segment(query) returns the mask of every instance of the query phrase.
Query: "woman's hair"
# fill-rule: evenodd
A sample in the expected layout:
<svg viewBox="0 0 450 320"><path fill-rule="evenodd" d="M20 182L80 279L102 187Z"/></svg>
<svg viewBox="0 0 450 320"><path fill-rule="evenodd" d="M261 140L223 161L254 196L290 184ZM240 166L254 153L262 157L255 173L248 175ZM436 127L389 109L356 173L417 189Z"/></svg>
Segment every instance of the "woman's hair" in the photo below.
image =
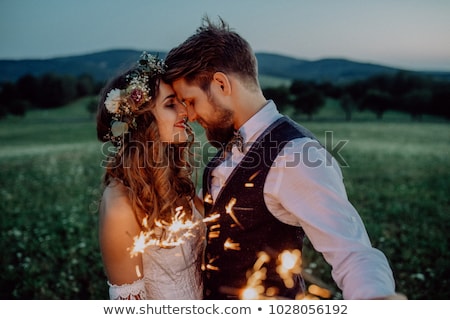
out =
<svg viewBox="0 0 450 320"><path fill-rule="evenodd" d="M97 135L99 140L105 143L111 141L116 148L108 148L114 150L108 154L103 182L105 186L119 182L127 189L129 198L137 219L143 228L151 228L157 220L171 221L177 207L182 206L187 218L191 216L192 211L190 202L195 193L195 188L191 178L192 169L190 148L193 142L193 133L188 126L189 137L187 143L175 144L161 142L156 120L151 111L155 106L161 75L159 74L147 73L145 79L145 86L149 99L141 105L136 105L135 99L127 97L125 93L130 92L129 87L136 75L143 74L141 69L135 67L112 79L103 89L100 96L97 117ZM126 109L134 111L125 120L116 118L118 113L114 114L107 106L108 98L112 91L119 89L122 93L122 101L125 101ZM112 133L112 125L116 123L127 123L126 128L118 141L116 136Z"/></svg>
<svg viewBox="0 0 450 320"><path fill-rule="evenodd" d="M183 78L189 83L197 84L204 92L209 92L209 85L213 78L214 73L218 71L233 74L240 77L243 82L250 89L259 87L257 67L257 61L252 49L247 41L238 34L230 29L227 23L222 20L217 24L212 23L206 15L202 20L202 24L197 30L195 34L191 36L183 43L169 51L165 61L168 68L163 77L166 82L171 83L178 79Z"/></svg>

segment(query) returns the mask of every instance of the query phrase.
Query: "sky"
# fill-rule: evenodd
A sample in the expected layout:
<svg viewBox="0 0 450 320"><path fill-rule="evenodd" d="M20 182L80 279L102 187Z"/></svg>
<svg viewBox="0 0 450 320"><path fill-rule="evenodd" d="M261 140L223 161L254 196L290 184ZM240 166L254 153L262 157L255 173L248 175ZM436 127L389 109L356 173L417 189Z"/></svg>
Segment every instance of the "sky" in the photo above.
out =
<svg viewBox="0 0 450 320"><path fill-rule="evenodd" d="M367 62L419 71L450 71L450 0L225 0L71 0L0 0L0 59L42 59L78 55L112 49L131 49L157 51L168 51L186 39L200 26L202 17L206 14L214 21L219 16L250 43L255 52L277 53L300 59L315 60L325 58L342 58L360 62Z"/></svg>

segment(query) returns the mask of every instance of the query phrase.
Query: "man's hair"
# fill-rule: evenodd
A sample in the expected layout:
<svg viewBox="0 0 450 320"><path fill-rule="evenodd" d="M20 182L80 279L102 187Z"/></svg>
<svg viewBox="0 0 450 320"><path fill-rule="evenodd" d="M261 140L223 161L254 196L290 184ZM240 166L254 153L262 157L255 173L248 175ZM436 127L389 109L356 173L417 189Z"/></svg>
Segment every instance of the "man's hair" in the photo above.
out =
<svg viewBox="0 0 450 320"><path fill-rule="evenodd" d="M258 80L257 61L252 49L248 42L235 32L230 29L227 23L219 17L219 23L215 24L205 15L202 20L202 25L197 29L196 33L191 36L181 44L170 51L167 56L165 61L168 68L164 76L164 80L169 83L179 79L184 78L188 83L197 85L207 93L209 90L209 85L213 78L214 72L223 72L237 76L249 87L259 86Z"/></svg>

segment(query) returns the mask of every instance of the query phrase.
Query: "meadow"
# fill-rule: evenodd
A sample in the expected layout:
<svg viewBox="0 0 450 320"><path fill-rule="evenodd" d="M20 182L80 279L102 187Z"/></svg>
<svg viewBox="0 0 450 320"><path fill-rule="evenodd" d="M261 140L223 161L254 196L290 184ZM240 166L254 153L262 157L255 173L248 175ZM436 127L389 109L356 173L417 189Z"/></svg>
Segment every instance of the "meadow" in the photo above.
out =
<svg viewBox="0 0 450 320"><path fill-rule="evenodd" d="M10 117L0 120L0 244L2 248L0 280L0 299L108 299L108 292L97 241L97 208L101 190L102 166L102 145L96 139L94 118L87 113L85 105L88 100L84 99L61 108L49 111L36 110L28 112L24 118ZM436 119L425 119L421 122L411 122L408 116L387 113L383 121L377 121L372 114L356 113L352 122L346 122L334 106L328 106L309 122L291 112L292 117L313 131L317 136L341 161L349 198L362 216L374 246L380 249L386 254L393 269L398 291L404 293L411 299L450 299L450 255L449 251L450 209L449 193L450 189L450 127L448 122ZM331 280L329 267L307 242L303 268L323 285L335 291L333 298L340 299L339 292ZM197 127L199 140L205 139Z"/></svg>

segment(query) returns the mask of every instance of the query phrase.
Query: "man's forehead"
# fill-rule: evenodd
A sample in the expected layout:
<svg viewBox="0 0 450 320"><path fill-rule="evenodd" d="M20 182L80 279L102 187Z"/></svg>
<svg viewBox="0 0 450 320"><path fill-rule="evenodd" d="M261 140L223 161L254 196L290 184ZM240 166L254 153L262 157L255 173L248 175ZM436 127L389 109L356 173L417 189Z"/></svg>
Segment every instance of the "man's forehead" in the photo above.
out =
<svg viewBox="0 0 450 320"><path fill-rule="evenodd" d="M177 95L179 99L188 99L192 96L198 94L198 91L201 90L198 86L188 84L188 82L184 79L180 79L173 82L173 88Z"/></svg>

